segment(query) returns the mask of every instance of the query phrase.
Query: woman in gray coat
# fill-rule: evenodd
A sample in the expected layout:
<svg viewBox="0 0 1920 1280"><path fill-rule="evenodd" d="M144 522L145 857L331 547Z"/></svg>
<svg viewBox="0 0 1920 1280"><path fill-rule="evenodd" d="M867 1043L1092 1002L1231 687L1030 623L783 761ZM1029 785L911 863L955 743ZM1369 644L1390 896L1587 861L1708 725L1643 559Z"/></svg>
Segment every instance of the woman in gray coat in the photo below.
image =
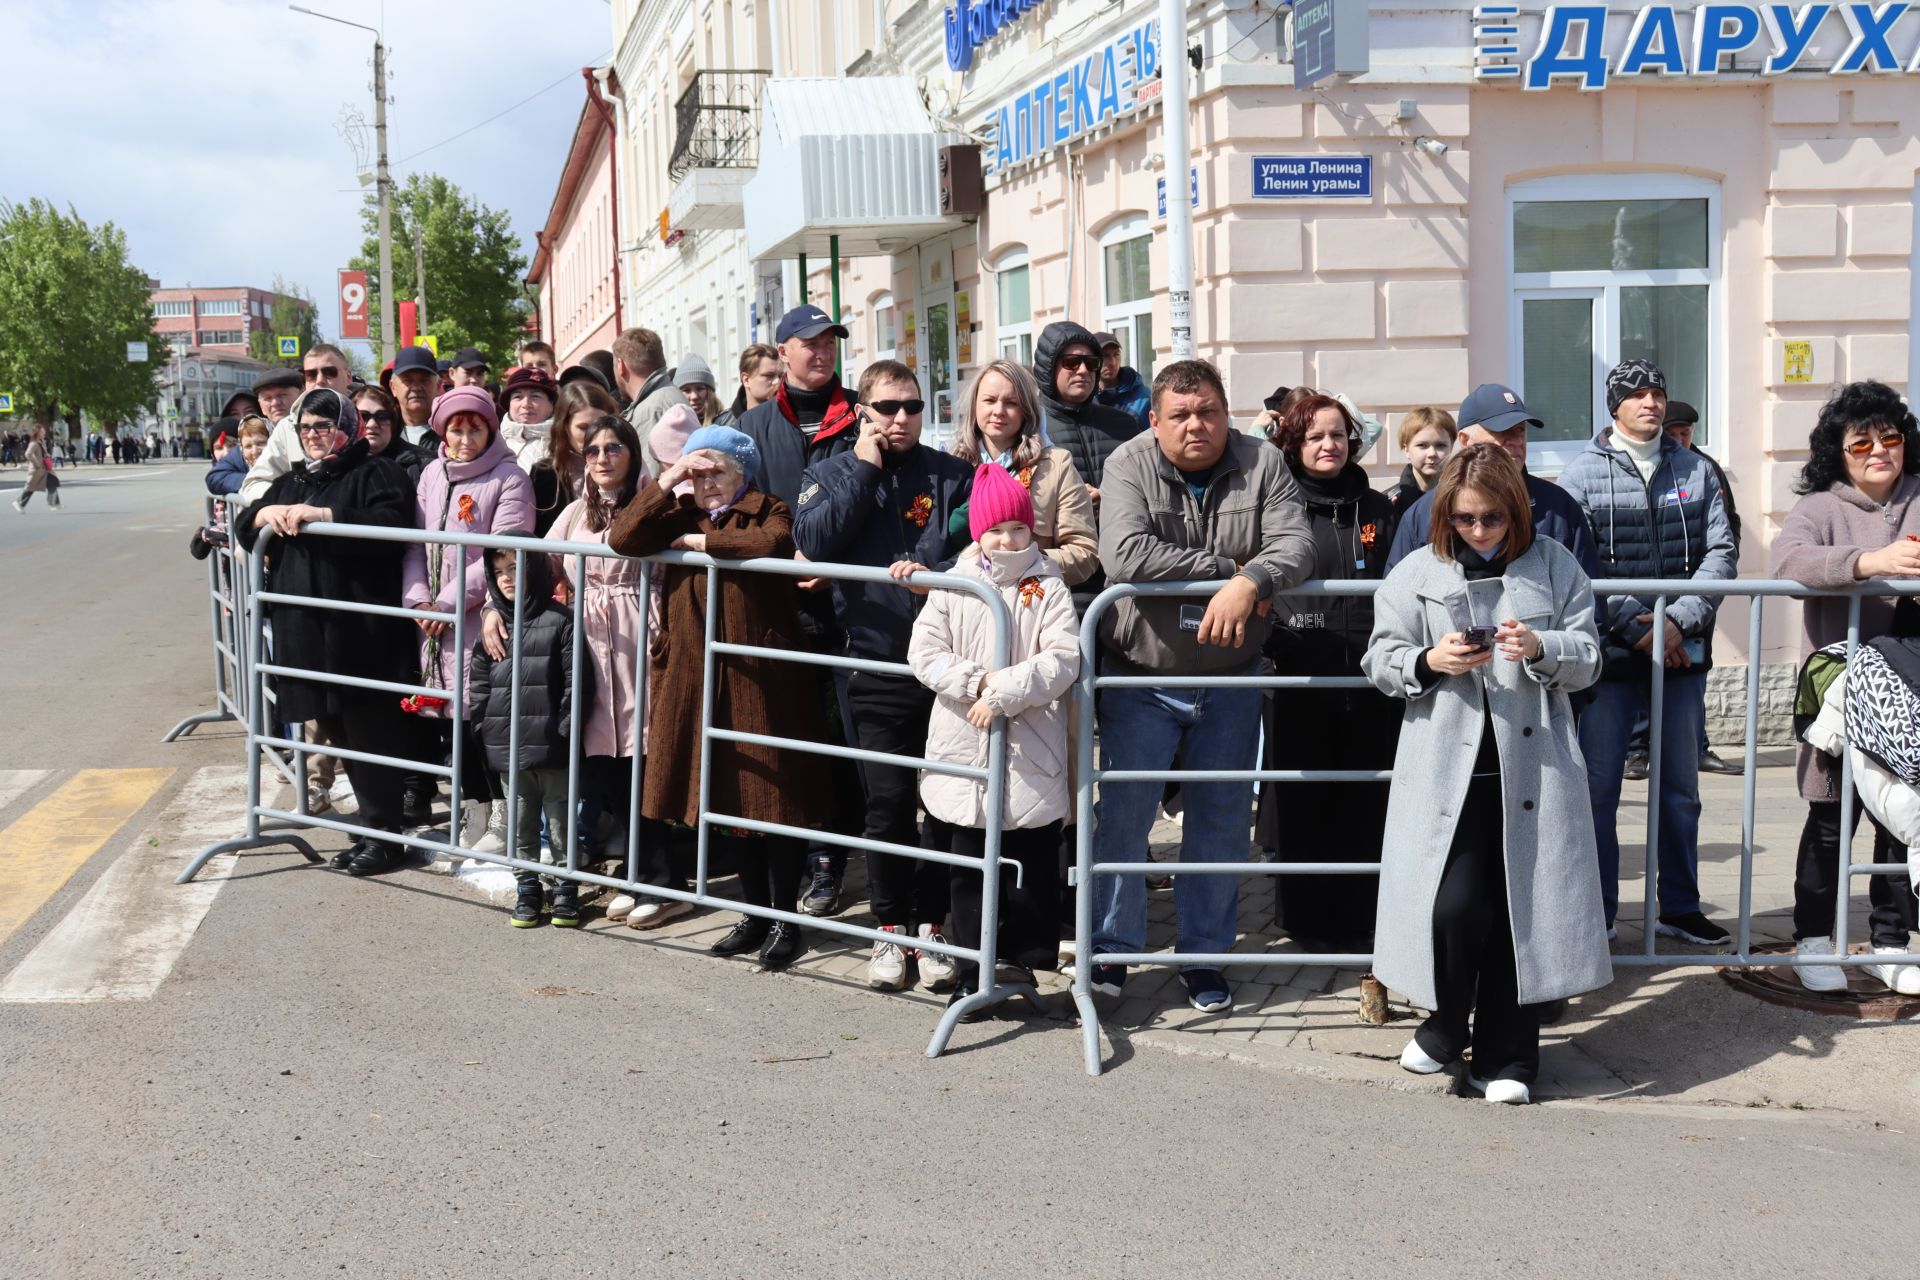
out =
<svg viewBox="0 0 1920 1280"><path fill-rule="evenodd" d="M1470 446L1447 463L1435 490L1430 541L1389 573L1377 595L1375 625L1361 667L1378 688L1406 702L1386 820L1376 929L1375 972L1383 982L1432 1012L1402 1054L1401 1065L1420 1074L1440 1071L1471 1049L1471 1084L1492 1101L1526 1103L1538 1064L1538 1013L1532 1007L1603 986L1610 978L1593 819L1568 694L1589 686L1599 675L1600 654L1590 582L1571 553L1552 540L1536 540L1520 468L1494 445Z"/></svg>

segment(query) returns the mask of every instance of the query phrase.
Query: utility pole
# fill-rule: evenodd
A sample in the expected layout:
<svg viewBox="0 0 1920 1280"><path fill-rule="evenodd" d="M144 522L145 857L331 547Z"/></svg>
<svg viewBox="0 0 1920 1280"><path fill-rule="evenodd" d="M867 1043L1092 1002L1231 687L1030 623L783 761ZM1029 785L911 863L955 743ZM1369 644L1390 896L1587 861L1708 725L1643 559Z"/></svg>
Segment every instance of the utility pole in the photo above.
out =
<svg viewBox="0 0 1920 1280"><path fill-rule="evenodd" d="M1168 289L1171 359L1178 361L1194 357L1191 298L1193 282L1192 225L1190 166L1187 0L1160 0L1164 174L1167 219Z"/></svg>
<svg viewBox="0 0 1920 1280"><path fill-rule="evenodd" d="M384 44L377 34L374 49L375 122L377 145L377 170L378 224L381 282L381 362L383 366L395 359L396 305L392 286L393 278L391 223L391 178L388 163L385 58Z"/></svg>
<svg viewBox="0 0 1920 1280"><path fill-rule="evenodd" d="M417 326L419 333L425 334L427 326L426 293L424 268L423 225L416 217L413 227L413 239L416 279Z"/></svg>

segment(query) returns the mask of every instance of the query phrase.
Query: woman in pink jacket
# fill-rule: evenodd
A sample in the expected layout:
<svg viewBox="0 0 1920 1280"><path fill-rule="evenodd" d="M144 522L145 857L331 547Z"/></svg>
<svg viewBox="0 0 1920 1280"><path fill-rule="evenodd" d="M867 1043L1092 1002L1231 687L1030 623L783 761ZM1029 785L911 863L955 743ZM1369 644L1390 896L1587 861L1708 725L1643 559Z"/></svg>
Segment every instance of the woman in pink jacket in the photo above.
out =
<svg viewBox="0 0 1920 1280"><path fill-rule="evenodd" d="M442 443L438 455L422 471L417 488L417 523L430 532L533 534L534 514L531 482L501 438L496 407L483 388L463 386L441 394L434 402L429 424ZM407 608L434 610L449 615L447 621L421 622L421 684L453 691L456 670L464 681L473 646L481 640L480 612L487 598L487 558L480 548L448 545L410 547L403 563L403 601ZM486 768L476 740L463 750L463 796L490 801L487 832L473 847L494 852L505 851L506 815L501 790ZM409 797L407 819L425 821L423 787ZM455 613L464 613L465 653L454 653ZM448 713L445 702L415 707L423 717L444 718ZM450 742L450 729L441 729L441 742Z"/></svg>
<svg viewBox="0 0 1920 1280"><path fill-rule="evenodd" d="M932 591L913 627L907 658L916 677L938 695L929 721L927 759L982 767L988 759L988 732L995 716L1007 717L1008 758L1003 802L1001 856L1020 860L1023 884L1016 889L1010 867L1002 867L999 951L1014 967L1007 979L1032 985L1031 967L1055 963L1060 884L1057 855L1062 824L1071 810L1066 709L1060 704L1081 668L1077 616L1059 568L1035 543L1033 499L1019 480L990 460L976 470L969 502L969 529L975 540L958 558L953 573L985 580L1001 595L1011 620L1009 664L994 668L994 621L985 601L958 591ZM927 771L920 792L928 816L953 825L952 854L984 856L986 786L972 779ZM982 873L957 866L951 876L952 939L961 946L980 946ZM962 961L960 982L948 1003L957 1003L995 980Z"/></svg>

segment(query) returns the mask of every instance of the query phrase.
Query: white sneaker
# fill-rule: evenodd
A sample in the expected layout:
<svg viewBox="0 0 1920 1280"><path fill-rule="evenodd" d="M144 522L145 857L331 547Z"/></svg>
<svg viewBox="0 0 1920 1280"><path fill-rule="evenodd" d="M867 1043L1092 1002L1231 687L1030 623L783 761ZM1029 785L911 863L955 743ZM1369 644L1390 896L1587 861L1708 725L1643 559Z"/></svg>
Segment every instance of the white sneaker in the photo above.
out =
<svg viewBox="0 0 1920 1280"><path fill-rule="evenodd" d="M867 978L869 986L881 990L903 990L907 985L907 962L905 952L895 942L875 942L870 956ZM884 926L882 932L898 935L904 935L902 927Z"/></svg>
<svg viewBox="0 0 1920 1280"><path fill-rule="evenodd" d="M1894 964L1870 964L1865 967L1894 993L1905 995L1920 995L1920 965L1908 963ZM1872 951L1877 955L1895 955L1907 953L1908 948L1875 946Z"/></svg>
<svg viewBox="0 0 1920 1280"><path fill-rule="evenodd" d="M625 922L628 927L635 929L648 929L657 927L693 911L693 904L684 901L671 899L648 898L641 901L626 914Z"/></svg>
<svg viewBox="0 0 1920 1280"><path fill-rule="evenodd" d="M1487 1102L1514 1105L1523 1105L1531 1102L1530 1089L1526 1084L1514 1080L1500 1079L1485 1083L1470 1076L1468 1082L1471 1087L1482 1092Z"/></svg>
<svg viewBox="0 0 1920 1280"><path fill-rule="evenodd" d="M917 948L916 957L919 971L920 985L930 992L941 992L951 989L958 980L958 964L953 958L944 954ZM923 924L918 927L917 936L922 939L942 943L946 941L933 925Z"/></svg>
<svg viewBox="0 0 1920 1280"><path fill-rule="evenodd" d="M489 803L487 826L481 835L465 846L477 852L503 855L507 850L506 831L506 800L496 800Z"/></svg>
<svg viewBox="0 0 1920 1280"><path fill-rule="evenodd" d="M638 904L638 900L632 895L622 894L613 899L606 910L604 918L611 922L627 919Z"/></svg>
<svg viewBox="0 0 1920 1280"><path fill-rule="evenodd" d="M1844 970L1839 966L1829 963L1824 964L1812 962L1807 957L1834 955L1832 939L1825 937L1803 939L1797 943L1796 954L1800 959L1796 962L1795 971L1803 987L1810 991L1826 993L1846 991L1848 984Z"/></svg>
<svg viewBox="0 0 1920 1280"><path fill-rule="evenodd" d="M1447 1064L1431 1057L1421 1048L1416 1040L1410 1040L1399 1057L1399 1064L1407 1071L1423 1075L1431 1075L1444 1070Z"/></svg>
<svg viewBox="0 0 1920 1280"><path fill-rule="evenodd" d="M308 791L308 802L307 809L310 814L318 814L325 813L333 807L329 790L320 787L316 784L310 784Z"/></svg>

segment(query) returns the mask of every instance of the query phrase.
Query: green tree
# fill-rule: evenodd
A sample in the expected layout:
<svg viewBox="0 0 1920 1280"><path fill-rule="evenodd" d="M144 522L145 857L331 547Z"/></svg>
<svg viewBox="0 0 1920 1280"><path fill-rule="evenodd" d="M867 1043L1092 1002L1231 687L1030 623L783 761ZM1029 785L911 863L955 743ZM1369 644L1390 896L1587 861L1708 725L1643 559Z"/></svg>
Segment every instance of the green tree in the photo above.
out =
<svg viewBox="0 0 1920 1280"><path fill-rule="evenodd" d="M416 228L420 230L427 288L427 332L437 337L442 355L449 356L460 347L475 346L487 355L494 369L508 366L529 313L521 280L528 264L510 227L508 213L488 209L441 175L411 174L395 193L392 220L395 303L417 298L414 239ZM367 272L371 296L378 299L380 287L377 207L370 199L362 215L366 237L361 252L349 265ZM379 306L370 307L370 332L376 348L381 339Z"/></svg>
<svg viewBox="0 0 1920 1280"><path fill-rule="evenodd" d="M299 367L298 359L282 360L278 354L277 338L281 336L298 336L302 354L322 340L317 323L317 312L311 296L303 287L288 282L276 273L273 283L274 300L262 325L256 325L249 338L249 354L252 358L274 364Z"/></svg>
<svg viewBox="0 0 1920 1280"><path fill-rule="evenodd" d="M0 390L13 393L17 413L49 425L59 418L77 435L84 414L110 431L154 403L167 348L152 324L151 283L146 273L128 263L125 233L110 222L92 228L71 208L65 214L37 197L20 206L0 200ZM128 361L127 344L133 340L149 343L149 361Z"/></svg>

